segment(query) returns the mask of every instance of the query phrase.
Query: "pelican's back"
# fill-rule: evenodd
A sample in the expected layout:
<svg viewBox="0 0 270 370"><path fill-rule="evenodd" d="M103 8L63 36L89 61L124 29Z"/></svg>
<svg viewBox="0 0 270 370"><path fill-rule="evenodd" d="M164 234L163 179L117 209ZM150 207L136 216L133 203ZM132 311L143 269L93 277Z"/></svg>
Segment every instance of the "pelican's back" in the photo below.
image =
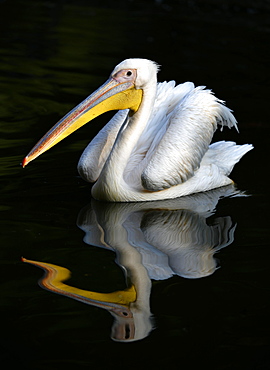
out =
<svg viewBox="0 0 270 370"><path fill-rule="evenodd" d="M195 88L193 83L188 82L175 86L175 81L158 83L157 94L151 117L130 157L125 173L125 180L129 183L138 186L142 183L144 188L151 191L162 190L182 183L194 175L195 170L199 168L202 159L208 148L218 124L237 128L236 119L228 108L224 106L222 101L216 98L210 91L200 87Z"/></svg>

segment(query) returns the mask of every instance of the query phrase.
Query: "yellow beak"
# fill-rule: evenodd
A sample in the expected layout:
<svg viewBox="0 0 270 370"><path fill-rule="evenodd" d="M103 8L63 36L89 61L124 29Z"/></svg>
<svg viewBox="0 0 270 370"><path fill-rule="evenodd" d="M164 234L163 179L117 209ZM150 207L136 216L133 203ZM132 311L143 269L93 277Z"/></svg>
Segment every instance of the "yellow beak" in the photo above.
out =
<svg viewBox="0 0 270 370"><path fill-rule="evenodd" d="M133 81L121 82L114 78L111 78L102 85L99 89L84 100L84 101L74 108L52 127L33 148L23 160L22 165L24 167L30 162L72 133L91 120L107 111L114 110L130 109L131 111L136 112L140 105L142 98L142 89L136 89Z"/></svg>

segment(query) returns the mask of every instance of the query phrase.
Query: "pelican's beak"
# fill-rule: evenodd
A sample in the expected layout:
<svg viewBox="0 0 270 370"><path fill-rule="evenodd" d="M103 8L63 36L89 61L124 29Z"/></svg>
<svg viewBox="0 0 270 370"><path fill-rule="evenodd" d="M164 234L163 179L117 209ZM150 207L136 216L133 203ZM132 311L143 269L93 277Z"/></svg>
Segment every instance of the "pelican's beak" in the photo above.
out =
<svg viewBox="0 0 270 370"><path fill-rule="evenodd" d="M96 117L107 111L114 110L130 109L131 111L136 112L140 105L142 98L142 89L135 89L136 70L122 70L110 78L101 87L68 113L46 133L42 139L38 142L23 160L22 165L24 167L31 161L49 149L79 128Z"/></svg>

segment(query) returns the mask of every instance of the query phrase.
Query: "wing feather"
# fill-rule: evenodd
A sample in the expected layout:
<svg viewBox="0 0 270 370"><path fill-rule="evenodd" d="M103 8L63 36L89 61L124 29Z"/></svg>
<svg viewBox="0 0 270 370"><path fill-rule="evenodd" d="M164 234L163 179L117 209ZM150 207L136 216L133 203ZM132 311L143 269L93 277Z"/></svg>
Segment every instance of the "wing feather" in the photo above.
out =
<svg viewBox="0 0 270 370"><path fill-rule="evenodd" d="M181 98L179 102L171 112L168 104L168 109L166 126L166 130L159 142L152 151L150 159L142 172L141 179L144 188L151 191L158 191L184 182L192 176L199 167L202 159L208 148L218 124L237 128L236 120L229 109L223 105L223 102L218 99L212 94L210 90L205 90L204 87L198 87L191 90Z"/></svg>

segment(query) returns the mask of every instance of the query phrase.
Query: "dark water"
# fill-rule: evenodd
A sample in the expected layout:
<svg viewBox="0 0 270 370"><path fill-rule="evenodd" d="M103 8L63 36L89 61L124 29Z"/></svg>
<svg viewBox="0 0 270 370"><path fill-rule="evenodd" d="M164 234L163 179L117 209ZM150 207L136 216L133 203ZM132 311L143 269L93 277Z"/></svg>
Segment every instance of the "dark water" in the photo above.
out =
<svg viewBox="0 0 270 370"><path fill-rule="evenodd" d="M104 368L109 367L175 369L205 367L216 369L266 369L270 368L269 353L269 234L268 209L269 85L270 1L147 1L99 2L77 1L15 1L0 2L1 22L0 60L1 102L0 106L1 200L1 363L7 368L14 364L24 369ZM255 147L235 168L232 175L239 189L251 196L221 198L213 211L219 195L209 195L213 213L193 207L204 202L192 199L188 205L174 204L163 214L154 209L113 209L91 204L90 187L77 174L76 165L83 148L111 115L100 116L91 126L87 125L23 170L19 164L36 141L64 114L105 81L115 64L128 57L144 57L162 64L159 81L174 79L179 83L188 80L208 86L233 109L239 122L240 134L227 130L216 134L215 139L235 140L239 143L253 143ZM84 290L106 293L125 290L129 286L125 279L125 271L119 266L132 263L132 256L125 263L121 260L126 250L117 250L118 265L114 250L94 246L102 244L97 230L113 230L115 225L103 220L105 213L110 221L114 214L123 217L124 229L128 230L132 253L145 253L151 258L147 268L142 264L132 266L134 277L141 269L154 272L152 252L139 250L141 241L132 236L135 229L140 231L149 244L156 247L151 230L155 221L160 232L165 235L166 219L172 222L171 238L177 240L183 236L182 222L190 222L190 234L185 235L192 247L197 230L208 235L209 230L220 228L220 233L199 240L198 248L220 245L219 253L209 259L220 266L212 275L198 279L186 279L183 270L172 269L171 275L159 280L147 280L148 291L143 291L144 297L150 297L148 321L152 329L142 340L127 344L111 340L114 319L107 310L43 290L37 283L43 274L42 270L20 261L20 256L65 267L72 272L72 278L65 283ZM154 253L166 255L163 244ZM222 235L218 241L215 235Z"/></svg>

